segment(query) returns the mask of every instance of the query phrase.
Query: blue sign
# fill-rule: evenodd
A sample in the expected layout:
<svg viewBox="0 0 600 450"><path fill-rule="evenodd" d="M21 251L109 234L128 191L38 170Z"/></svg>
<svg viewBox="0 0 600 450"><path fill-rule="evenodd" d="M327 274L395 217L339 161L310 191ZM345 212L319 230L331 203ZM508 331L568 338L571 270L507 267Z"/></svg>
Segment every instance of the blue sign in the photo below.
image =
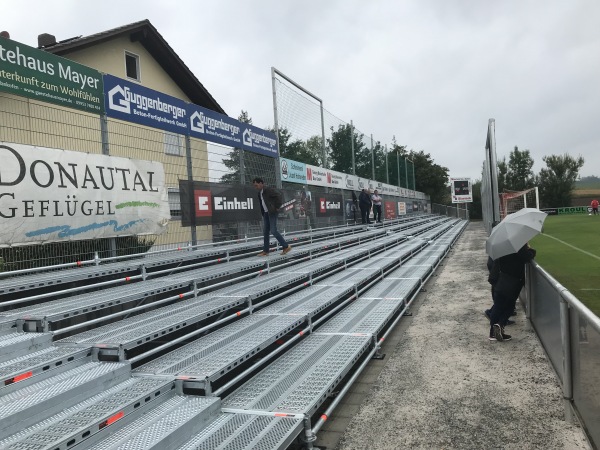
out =
<svg viewBox="0 0 600 450"><path fill-rule="evenodd" d="M175 133L188 134L188 104L182 100L110 75L104 75L105 105L107 115L114 118L164 130Z"/></svg>
<svg viewBox="0 0 600 450"><path fill-rule="evenodd" d="M278 157L277 142L275 134L246 123L240 122L225 115L216 112L193 104L189 104L188 109L188 113L190 124L190 136L217 143L229 146L241 148L245 150L271 157Z"/></svg>
<svg viewBox="0 0 600 450"><path fill-rule="evenodd" d="M306 164L292 160L284 158L280 158L280 168L281 180L284 182L290 182L294 183L307 184Z"/></svg>

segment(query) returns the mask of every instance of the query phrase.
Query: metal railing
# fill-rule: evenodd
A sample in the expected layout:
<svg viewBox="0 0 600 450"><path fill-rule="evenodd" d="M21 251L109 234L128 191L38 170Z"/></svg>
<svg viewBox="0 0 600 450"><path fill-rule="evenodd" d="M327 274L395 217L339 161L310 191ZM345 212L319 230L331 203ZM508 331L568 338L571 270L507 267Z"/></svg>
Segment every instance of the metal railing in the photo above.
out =
<svg viewBox="0 0 600 450"><path fill-rule="evenodd" d="M560 382L565 403L566 420L572 421L575 414L583 426L592 446L597 449L600 445L600 377L600 318L584 305L576 297L536 263L533 262L527 266L527 280L525 289L522 293L527 315L536 332Z"/></svg>

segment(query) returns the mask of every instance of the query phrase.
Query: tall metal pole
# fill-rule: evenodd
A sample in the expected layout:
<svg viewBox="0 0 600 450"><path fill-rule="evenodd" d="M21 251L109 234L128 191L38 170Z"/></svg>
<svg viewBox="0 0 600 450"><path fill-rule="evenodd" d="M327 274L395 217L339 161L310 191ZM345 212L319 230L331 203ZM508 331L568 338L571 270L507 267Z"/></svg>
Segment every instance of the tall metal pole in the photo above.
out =
<svg viewBox="0 0 600 450"><path fill-rule="evenodd" d="M413 185L413 191L416 191L416 186L415 169L414 160L410 162L412 162L412 167Z"/></svg>
<svg viewBox="0 0 600 450"><path fill-rule="evenodd" d="M354 129L353 122L351 119L350 126L350 130L351 132L350 137L352 156L352 174L356 176L355 163L355 159L354 138Z"/></svg>
<svg viewBox="0 0 600 450"><path fill-rule="evenodd" d="M405 156L405 174L407 185L407 189L410 189L408 179L408 166L407 159Z"/></svg>
<svg viewBox="0 0 600 450"><path fill-rule="evenodd" d="M323 158L323 168L327 168L327 154L325 138L324 116L323 103L320 99L320 106L321 120L322 136Z"/></svg>
<svg viewBox="0 0 600 450"><path fill-rule="evenodd" d="M372 171L372 180L375 180L375 173L374 156L373 137L372 133L371 136L371 153Z"/></svg>
<svg viewBox="0 0 600 450"><path fill-rule="evenodd" d="M388 160L388 154L387 143L385 146L386 165L386 183L389 184L389 177Z"/></svg>
<svg viewBox="0 0 600 450"><path fill-rule="evenodd" d="M280 148L279 129L278 124L278 119L277 100L276 95L275 72L275 68L271 66L272 86L273 99L274 121L274 127L276 136L278 152L278 156L275 159L276 168L275 166L276 185L280 190L282 187L282 183L280 171L280 158L279 154Z"/></svg>
<svg viewBox="0 0 600 450"><path fill-rule="evenodd" d="M399 152L396 153L397 157L397 164L398 182L398 187L401 187L400 178L400 173L399 156Z"/></svg>

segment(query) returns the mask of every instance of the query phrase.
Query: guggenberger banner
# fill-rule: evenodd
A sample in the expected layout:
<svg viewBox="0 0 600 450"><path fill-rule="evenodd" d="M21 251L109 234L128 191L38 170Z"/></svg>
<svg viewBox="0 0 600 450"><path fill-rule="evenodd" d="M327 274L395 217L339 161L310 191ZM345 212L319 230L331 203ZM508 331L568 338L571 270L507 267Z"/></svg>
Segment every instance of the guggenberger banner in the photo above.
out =
<svg viewBox="0 0 600 450"><path fill-rule="evenodd" d="M91 68L41 50L36 49L9 39L0 37L0 91L35 99L85 111L100 114L104 114L103 81L101 73Z"/></svg>
<svg viewBox="0 0 600 450"><path fill-rule="evenodd" d="M5 245L102 238L127 235L160 234L166 229L170 215L163 167L160 163L17 144L0 142L0 245Z"/></svg>
<svg viewBox="0 0 600 450"><path fill-rule="evenodd" d="M278 157L277 142L275 134L208 109L184 101L168 95L110 75L104 75L104 85L106 92L106 111L108 116L122 120L185 135L228 146L241 148L245 150L271 157Z"/></svg>

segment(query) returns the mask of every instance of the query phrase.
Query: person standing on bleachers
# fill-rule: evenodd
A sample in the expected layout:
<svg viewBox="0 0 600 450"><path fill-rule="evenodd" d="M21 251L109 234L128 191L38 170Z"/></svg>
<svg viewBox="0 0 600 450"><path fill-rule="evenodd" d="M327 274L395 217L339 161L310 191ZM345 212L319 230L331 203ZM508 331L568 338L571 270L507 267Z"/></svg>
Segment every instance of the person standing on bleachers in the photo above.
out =
<svg viewBox="0 0 600 450"><path fill-rule="evenodd" d="M361 212L362 224L370 224L369 216L372 205L372 201L370 196L368 192L368 189L364 188L359 195L359 207Z"/></svg>
<svg viewBox="0 0 600 450"><path fill-rule="evenodd" d="M253 186L258 192L259 203L263 219L263 224L264 240L263 251L257 256L268 256L270 249L270 233L276 238L283 250L281 254L285 256L291 249L291 247L280 234L277 229L278 210L282 206L283 202L282 194L278 190L264 185L263 179L258 177L253 179Z"/></svg>
<svg viewBox="0 0 600 450"><path fill-rule="evenodd" d="M374 190L374 192L371 197L373 204L373 208L374 220L377 224L377 222L381 223L382 219L381 220L382 214L382 197L380 196L379 195L377 190Z"/></svg>

